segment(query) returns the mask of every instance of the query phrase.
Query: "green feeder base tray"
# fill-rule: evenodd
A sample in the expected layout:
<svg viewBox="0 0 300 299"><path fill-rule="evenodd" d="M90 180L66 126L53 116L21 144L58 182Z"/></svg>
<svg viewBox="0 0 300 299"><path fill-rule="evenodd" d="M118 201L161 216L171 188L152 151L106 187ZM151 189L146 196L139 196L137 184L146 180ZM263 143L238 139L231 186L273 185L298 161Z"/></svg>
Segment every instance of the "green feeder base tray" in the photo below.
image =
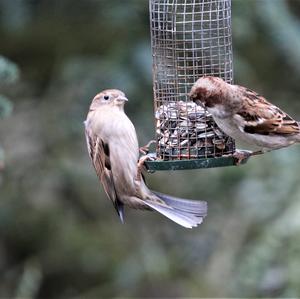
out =
<svg viewBox="0 0 300 299"><path fill-rule="evenodd" d="M170 160L166 161L160 160L150 161L146 161L145 164L148 171L152 172L156 171L171 170L186 170L193 169L210 168L230 166L236 166L235 159L231 156L226 157L205 158L186 160ZM244 159L240 164L243 164L247 163L248 159Z"/></svg>

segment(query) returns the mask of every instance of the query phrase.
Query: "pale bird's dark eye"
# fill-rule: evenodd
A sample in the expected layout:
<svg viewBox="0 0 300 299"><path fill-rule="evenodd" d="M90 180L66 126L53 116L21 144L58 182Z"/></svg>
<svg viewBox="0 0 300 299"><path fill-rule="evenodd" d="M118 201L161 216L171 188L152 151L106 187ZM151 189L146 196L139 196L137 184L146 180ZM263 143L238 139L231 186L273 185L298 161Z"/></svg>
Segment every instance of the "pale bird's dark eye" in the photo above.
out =
<svg viewBox="0 0 300 299"><path fill-rule="evenodd" d="M109 96L107 94L105 97L104 95L104 100L109 100Z"/></svg>

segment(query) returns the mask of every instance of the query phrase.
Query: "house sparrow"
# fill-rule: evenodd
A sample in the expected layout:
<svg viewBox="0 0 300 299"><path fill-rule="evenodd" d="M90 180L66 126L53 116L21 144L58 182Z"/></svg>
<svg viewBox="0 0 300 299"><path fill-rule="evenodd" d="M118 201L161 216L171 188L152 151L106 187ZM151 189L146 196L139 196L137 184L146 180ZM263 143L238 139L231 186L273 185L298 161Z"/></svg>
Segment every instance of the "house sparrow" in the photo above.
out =
<svg viewBox="0 0 300 299"><path fill-rule="evenodd" d="M123 222L124 205L136 209L155 210L159 212L175 222L187 228L191 228L196 226L202 222L207 213L207 203L203 201L195 201L182 199L159 193L149 190L143 178L139 173L138 164L139 152L137 136L134 126L124 112L124 104L128 101L123 92L113 89L103 91L95 96L91 103L85 124L85 131L88 150L92 163L108 197L110 198L122 222Z"/></svg>
<svg viewBox="0 0 300 299"><path fill-rule="evenodd" d="M198 104L203 106L211 113L214 120L219 127L228 135L235 139L260 148L257 153L261 153L289 146L300 141L300 128L299 123L273 104L269 103L264 97L251 90L241 86L228 84L220 78L207 76L209 77L202 77L196 81L191 90L190 95L191 99ZM247 152L242 152L243 155L247 156Z"/></svg>

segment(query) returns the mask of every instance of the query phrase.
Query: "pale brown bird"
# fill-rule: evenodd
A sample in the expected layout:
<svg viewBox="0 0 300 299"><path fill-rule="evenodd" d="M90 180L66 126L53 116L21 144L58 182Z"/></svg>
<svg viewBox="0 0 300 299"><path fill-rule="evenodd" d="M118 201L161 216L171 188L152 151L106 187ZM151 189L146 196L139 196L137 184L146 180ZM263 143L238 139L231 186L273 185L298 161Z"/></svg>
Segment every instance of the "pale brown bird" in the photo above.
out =
<svg viewBox="0 0 300 299"><path fill-rule="evenodd" d="M191 90L190 95L191 99L200 105L205 107L212 115L214 120L220 128L228 135L235 139L257 147L261 153L289 146L300 141L300 124L287 114L277 107L269 102L263 97L257 93L247 88L237 85L230 85L220 78L207 76L197 80Z"/></svg>
<svg viewBox="0 0 300 299"><path fill-rule="evenodd" d="M103 91L95 96L91 104L85 123L85 130L87 145L92 163L108 197L110 198L122 222L123 218L124 205L136 209L156 210L175 222L187 228L191 228L196 226L202 222L207 213L207 203L203 201L195 201L177 198L149 190L144 181L143 177L139 175L138 163L139 155L139 151L138 142L135 129L132 123L126 115L124 111L124 103L128 101L124 93L118 90L113 89Z"/></svg>

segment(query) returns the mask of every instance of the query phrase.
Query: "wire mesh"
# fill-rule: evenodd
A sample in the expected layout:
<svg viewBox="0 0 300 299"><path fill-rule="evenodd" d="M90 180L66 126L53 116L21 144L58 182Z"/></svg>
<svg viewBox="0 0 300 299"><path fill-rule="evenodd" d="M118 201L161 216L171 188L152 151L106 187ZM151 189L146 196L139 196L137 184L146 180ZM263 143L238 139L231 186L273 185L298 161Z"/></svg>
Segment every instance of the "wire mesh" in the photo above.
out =
<svg viewBox="0 0 300 299"><path fill-rule="evenodd" d="M151 37L153 61L153 83L156 126L157 157L164 160L174 160L216 157L233 153L235 149L235 142L220 130L214 122L211 116L202 108L189 100L188 94L194 82L201 76L208 75L220 77L231 84L233 80L232 45L231 36L231 0L149 0L150 7Z"/></svg>

